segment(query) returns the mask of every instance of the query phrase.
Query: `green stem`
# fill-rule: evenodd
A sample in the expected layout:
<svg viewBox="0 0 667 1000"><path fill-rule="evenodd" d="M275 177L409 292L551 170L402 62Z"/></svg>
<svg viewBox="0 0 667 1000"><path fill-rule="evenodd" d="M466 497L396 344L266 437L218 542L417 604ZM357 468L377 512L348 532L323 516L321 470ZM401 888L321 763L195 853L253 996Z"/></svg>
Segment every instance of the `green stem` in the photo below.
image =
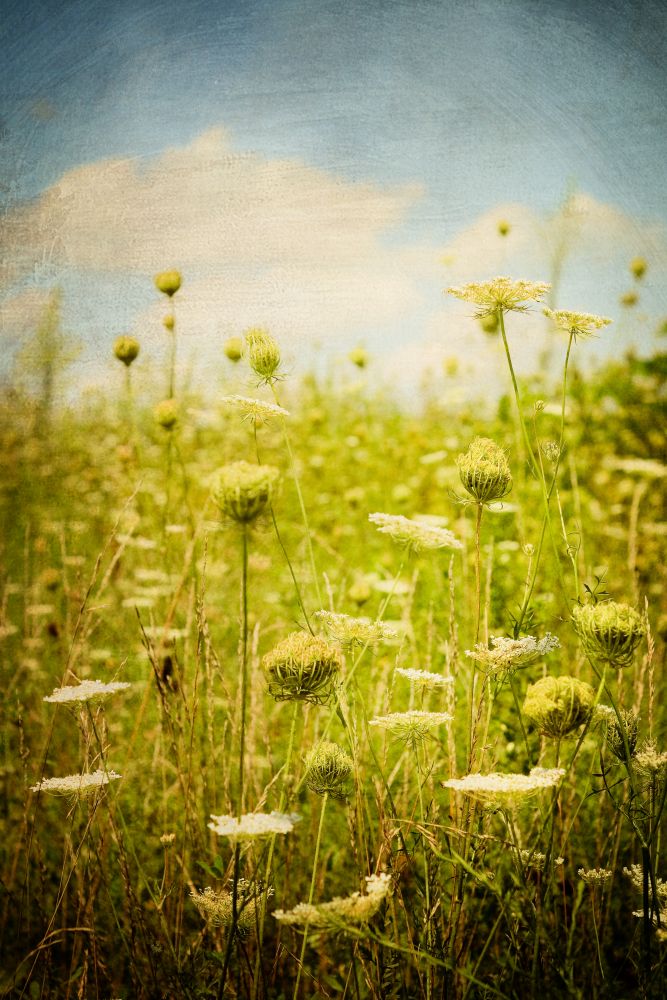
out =
<svg viewBox="0 0 667 1000"><path fill-rule="evenodd" d="M323 826L325 811L328 798L328 793L325 792L323 798L318 829L308 902L309 907L312 903L317 873L317 869ZM308 923L306 922L303 932L303 938L296 981L293 996L293 1000L297 1000L301 975L302 971L307 943Z"/></svg>
<svg viewBox="0 0 667 1000"><path fill-rule="evenodd" d="M172 298L171 303L171 315L172 324L170 330L170 352L169 371L168 398L171 399L174 397L175 385L176 353L177 355L176 335L175 312L174 304Z"/></svg>
<svg viewBox="0 0 667 1000"><path fill-rule="evenodd" d="M424 833L422 833L424 872L425 923L427 951L431 954L432 946L431 913L428 860L426 847L427 841ZM423 797L423 772L420 764L418 751L415 745L413 749L417 766L417 774L421 827L425 832L425 813ZM426 994L427 1000L431 999L432 971L430 965L426 971Z"/></svg>

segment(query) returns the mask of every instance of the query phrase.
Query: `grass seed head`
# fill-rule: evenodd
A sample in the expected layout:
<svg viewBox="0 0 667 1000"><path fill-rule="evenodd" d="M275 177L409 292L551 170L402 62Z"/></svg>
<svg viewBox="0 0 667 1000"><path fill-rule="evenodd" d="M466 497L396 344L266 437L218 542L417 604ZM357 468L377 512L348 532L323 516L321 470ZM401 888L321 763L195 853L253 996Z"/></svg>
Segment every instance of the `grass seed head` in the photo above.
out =
<svg viewBox="0 0 667 1000"><path fill-rule="evenodd" d="M506 496L512 490L512 478L505 451L488 438L478 437L471 443L466 453L458 456L457 463L462 484L476 503L486 504L497 501Z"/></svg>
<svg viewBox="0 0 667 1000"><path fill-rule="evenodd" d="M322 705L328 700L334 683L343 665L343 655L338 646L325 639L300 631L289 635L263 658L262 665L268 681L269 692L278 701L303 701Z"/></svg>
<svg viewBox="0 0 667 1000"><path fill-rule="evenodd" d="M139 354L139 342L133 337L127 335L123 335L116 338L113 349L115 357L128 367L129 367Z"/></svg>
<svg viewBox="0 0 667 1000"><path fill-rule="evenodd" d="M263 512L271 500L280 476L279 470L273 466L252 464L243 460L223 466L219 471L213 489L213 499L223 515L240 524L248 525L254 522Z"/></svg>
<svg viewBox="0 0 667 1000"><path fill-rule="evenodd" d="M556 739L564 737L573 732L590 719L595 699L595 693L591 685L569 676L556 677L546 676L528 687L523 708L523 712L541 734Z"/></svg>
<svg viewBox="0 0 667 1000"><path fill-rule="evenodd" d="M335 798L343 798L348 794L354 769L353 760L337 744L327 741L323 741L305 757L305 781L309 789L317 794L324 795L329 795Z"/></svg>
<svg viewBox="0 0 667 1000"><path fill-rule="evenodd" d="M631 666L634 652L645 635L646 629L644 619L636 610L627 605L610 601L605 603L577 605L573 608L572 617L575 629L580 639L585 652L592 660L615 668Z"/></svg>

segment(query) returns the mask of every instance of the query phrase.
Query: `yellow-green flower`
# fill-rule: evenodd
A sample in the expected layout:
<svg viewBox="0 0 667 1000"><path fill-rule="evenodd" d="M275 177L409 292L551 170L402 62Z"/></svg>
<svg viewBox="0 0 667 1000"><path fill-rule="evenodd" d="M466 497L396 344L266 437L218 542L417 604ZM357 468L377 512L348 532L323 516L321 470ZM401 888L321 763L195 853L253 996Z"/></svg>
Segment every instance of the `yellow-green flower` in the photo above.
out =
<svg viewBox="0 0 667 1000"><path fill-rule="evenodd" d="M514 280L505 276L494 278L484 282L473 282L460 287L450 287L447 292L462 300L469 302L478 307L478 315L483 316L496 311L525 311L528 303L532 301L539 302L549 290L552 285L542 282L532 282L524 280Z"/></svg>

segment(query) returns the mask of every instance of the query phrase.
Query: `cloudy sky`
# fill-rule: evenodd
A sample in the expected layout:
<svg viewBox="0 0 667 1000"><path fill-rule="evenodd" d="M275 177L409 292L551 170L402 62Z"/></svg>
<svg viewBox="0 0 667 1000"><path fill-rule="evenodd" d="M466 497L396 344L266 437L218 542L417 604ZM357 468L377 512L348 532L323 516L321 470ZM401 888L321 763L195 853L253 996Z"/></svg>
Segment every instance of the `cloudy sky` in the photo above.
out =
<svg viewBox="0 0 667 1000"><path fill-rule="evenodd" d="M185 275L177 306L183 360L216 361L223 339L251 325L266 325L276 334L295 368L366 345L387 377L408 380L454 356L471 379L494 364L495 350L460 302L442 295L445 286L502 274L556 282L554 305L608 314L615 322L588 350L593 358L618 354L631 344L647 352L667 311L667 205L665 194L667 75L667 4L662 0L305 0L161 0L7 0L2 28L0 157L4 200L0 280L0 332L4 367L33 327L51 287L63 288L63 321L85 346L79 364L83 381L106 377L113 337L131 331L141 340L143 364L159 358L163 343L154 272L177 266ZM539 313L515 321L516 348L525 367L533 364L547 334ZM627 262L639 254L649 262L636 307L624 310L618 299L633 286ZM498 235L498 220L511 224L507 237Z"/></svg>

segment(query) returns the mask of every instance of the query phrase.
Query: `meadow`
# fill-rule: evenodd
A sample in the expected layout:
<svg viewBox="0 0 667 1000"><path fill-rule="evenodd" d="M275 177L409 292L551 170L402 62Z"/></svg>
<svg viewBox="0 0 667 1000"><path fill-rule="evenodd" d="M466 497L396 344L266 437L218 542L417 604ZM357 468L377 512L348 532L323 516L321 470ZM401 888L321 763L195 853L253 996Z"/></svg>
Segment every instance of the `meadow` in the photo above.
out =
<svg viewBox="0 0 667 1000"><path fill-rule="evenodd" d="M225 390L202 397L179 384L177 302L181 276L171 270L156 278L172 353L168 371L155 371L153 399L134 391L132 373L141 338L110 338L107 393L58 405L53 390L57 314L44 324L41 374L36 395L7 383L0 405L3 528L0 615L3 830L0 852L0 992L9 998L397 998L664 997L667 993L667 875L664 820L667 789L667 718L663 690L667 618L664 607L665 353L619 359L584 375L578 362L589 335L605 336L605 319L584 313L548 312L559 374L517 378L511 359L515 312L543 309L546 285L501 279L453 290L463 312L475 312L506 358L506 394L497 402L448 403L444 370L408 413L388 392L369 391L364 375L376 360L357 349L342 376L290 376L270 331L252 330L220 346Z"/></svg>

